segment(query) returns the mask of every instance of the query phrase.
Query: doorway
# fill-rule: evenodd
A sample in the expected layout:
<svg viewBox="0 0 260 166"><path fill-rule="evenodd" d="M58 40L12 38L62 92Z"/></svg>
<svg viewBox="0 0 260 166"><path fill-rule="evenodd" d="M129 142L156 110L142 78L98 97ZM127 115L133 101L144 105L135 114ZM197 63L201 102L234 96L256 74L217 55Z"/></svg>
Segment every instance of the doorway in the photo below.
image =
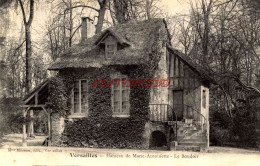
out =
<svg viewBox="0 0 260 166"><path fill-rule="evenodd" d="M177 116L177 120L179 121L183 120L183 108L184 110L183 106L184 108L183 103L183 90L173 90L173 110L176 112Z"/></svg>

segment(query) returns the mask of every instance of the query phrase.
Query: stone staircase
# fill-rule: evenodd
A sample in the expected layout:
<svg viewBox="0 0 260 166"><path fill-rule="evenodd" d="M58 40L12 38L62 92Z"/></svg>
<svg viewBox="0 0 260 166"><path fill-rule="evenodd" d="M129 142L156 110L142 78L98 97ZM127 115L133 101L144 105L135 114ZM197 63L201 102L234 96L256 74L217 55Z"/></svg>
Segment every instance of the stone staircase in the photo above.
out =
<svg viewBox="0 0 260 166"><path fill-rule="evenodd" d="M193 123L182 122L178 121L177 128L177 142L174 143L173 147L175 150L194 151L203 151L206 149L207 145L207 134L205 129L202 130L202 127L200 123L192 122Z"/></svg>

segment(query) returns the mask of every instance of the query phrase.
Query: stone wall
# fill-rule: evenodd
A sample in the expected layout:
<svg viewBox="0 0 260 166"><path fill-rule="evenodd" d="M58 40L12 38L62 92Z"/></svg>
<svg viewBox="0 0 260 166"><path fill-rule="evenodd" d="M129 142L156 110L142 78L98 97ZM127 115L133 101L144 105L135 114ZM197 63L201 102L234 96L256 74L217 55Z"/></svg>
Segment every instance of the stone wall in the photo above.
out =
<svg viewBox="0 0 260 166"><path fill-rule="evenodd" d="M57 146L60 144L60 138L62 133L64 129L64 118L62 117L57 113L52 113L51 118L51 139L52 145Z"/></svg>
<svg viewBox="0 0 260 166"><path fill-rule="evenodd" d="M168 86L164 87L160 87L162 86L158 87L151 87L150 99L150 103L153 104L168 104ZM162 55L161 53L161 60L159 61L159 65L157 70L154 75L154 79L165 80L169 79L168 78L167 74L167 70L166 65L167 67L166 60L166 45L161 48ZM164 85L167 85L166 81Z"/></svg>
<svg viewBox="0 0 260 166"><path fill-rule="evenodd" d="M145 125L145 130L143 134L144 141L143 146L144 149L149 149L150 147L151 140L151 136L154 131L159 131L165 134L166 139L168 135L167 127L162 123L154 123L150 121L148 121Z"/></svg>

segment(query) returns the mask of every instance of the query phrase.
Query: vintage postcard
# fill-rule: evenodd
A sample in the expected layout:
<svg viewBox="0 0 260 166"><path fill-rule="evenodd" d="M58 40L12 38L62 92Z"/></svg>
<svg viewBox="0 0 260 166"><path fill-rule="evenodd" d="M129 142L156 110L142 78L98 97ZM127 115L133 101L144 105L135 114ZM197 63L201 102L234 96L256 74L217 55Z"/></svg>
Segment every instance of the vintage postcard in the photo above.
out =
<svg viewBox="0 0 260 166"><path fill-rule="evenodd" d="M260 159L260 2L256 0L46 0L0 0L0 153L1 165L151 165L259 165Z"/></svg>

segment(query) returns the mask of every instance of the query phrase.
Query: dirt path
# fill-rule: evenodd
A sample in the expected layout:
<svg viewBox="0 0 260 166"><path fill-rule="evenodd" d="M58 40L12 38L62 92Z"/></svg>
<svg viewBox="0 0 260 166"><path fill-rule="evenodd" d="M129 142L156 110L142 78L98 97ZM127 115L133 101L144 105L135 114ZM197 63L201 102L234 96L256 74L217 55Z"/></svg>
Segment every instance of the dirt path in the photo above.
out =
<svg viewBox="0 0 260 166"><path fill-rule="evenodd" d="M190 165L195 166L197 165L202 166L220 166L224 165L241 166L247 165L254 166L258 166L260 162L260 155L259 151L246 149L225 147L210 147L208 153L197 152L177 151L150 150L128 149L109 149L87 148L63 147L52 147L40 146L46 137L38 136L34 139L28 139L28 147L22 147L22 134L9 134L0 139L0 165L62 165L103 165L117 165L121 166L128 165L171 165L186 166Z"/></svg>
<svg viewBox="0 0 260 166"><path fill-rule="evenodd" d="M259 150L249 149L238 148L226 147L216 147L212 146L208 149L208 153L234 153L239 154L260 153L260 151ZM0 138L0 148L7 148L11 146L14 147L22 147L22 135L20 134L10 134L8 135L3 136L5 137ZM36 147L34 146L41 147L47 147L41 145L44 141L46 137L47 136L36 136L35 138L27 139L27 143L28 147ZM72 147L67 147L68 150L73 149ZM85 148L85 149L89 149L88 148ZM89 148L90 149L92 149L93 148ZM84 149L83 147L82 149ZM156 151L155 149L154 151Z"/></svg>
<svg viewBox="0 0 260 166"><path fill-rule="evenodd" d="M3 136L5 137L0 138L0 148L8 148L9 146L16 147L21 147L22 145L22 134L9 134L7 135ZM46 137L47 136L35 136L35 138L31 138L27 139L27 142L28 146L41 146L44 141Z"/></svg>

